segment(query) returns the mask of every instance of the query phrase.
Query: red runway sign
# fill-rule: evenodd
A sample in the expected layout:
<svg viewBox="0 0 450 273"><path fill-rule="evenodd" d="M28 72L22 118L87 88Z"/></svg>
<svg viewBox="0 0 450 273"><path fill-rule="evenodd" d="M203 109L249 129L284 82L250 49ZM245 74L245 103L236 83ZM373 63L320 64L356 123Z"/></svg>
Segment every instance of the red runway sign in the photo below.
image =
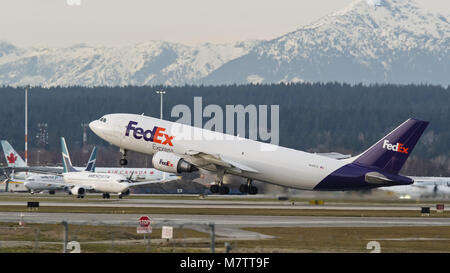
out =
<svg viewBox="0 0 450 273"><path fill-rule="evenodd" d="M137 228L137 233L152 233L152 229L150 219L148 216L141 216L139 219L139 225Z"/></svg>

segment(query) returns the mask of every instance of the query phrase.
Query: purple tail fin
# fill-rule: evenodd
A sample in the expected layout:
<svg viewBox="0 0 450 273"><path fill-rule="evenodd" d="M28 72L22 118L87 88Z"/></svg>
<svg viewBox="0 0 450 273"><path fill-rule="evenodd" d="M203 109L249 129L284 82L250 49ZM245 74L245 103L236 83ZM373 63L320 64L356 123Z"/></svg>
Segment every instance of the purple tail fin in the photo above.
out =
<svg viewBox="0 0 450 273"><path fill-rule="evenodd" d="M426 128L429 122L410 118L399 126L394 130L360 155L354 162L355 163L367 166L372 166L377 167L389 173L397 174L403 166L409 155L415 146L418 140Z"/></svg>

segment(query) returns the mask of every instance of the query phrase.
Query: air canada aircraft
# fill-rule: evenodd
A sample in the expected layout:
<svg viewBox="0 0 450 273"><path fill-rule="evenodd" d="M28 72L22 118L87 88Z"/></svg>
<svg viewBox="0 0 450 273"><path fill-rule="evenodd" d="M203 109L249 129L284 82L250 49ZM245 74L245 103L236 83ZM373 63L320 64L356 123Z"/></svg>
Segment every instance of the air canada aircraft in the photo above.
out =
<svg viewBox="0 0 450 273"><path fill-rule="evenodd" d="M257 189L251 182L256 180L285 187L303 190L319 190L333 191L367 189L385 186L405 185L414 184L413 179L398 174L429 122L410 118L362 153L353 157L340 157L309 153L212 131L142 115L128 114L109 114L89 123L90 129L102 139L120 148L122 154L121 165L127 165L126 155L128 150L153 155L152 163L155 168L163 171L175 173L190 172L202 169L215 172L218 178L218 183L211 186L211 192L225 194L229 193L229 188L223 184L223 174L230 174L247 178L247 183L240 185L240 191L252 194L257 194Z"/></svg>
<svg viewBox="0 0 450 273"><path fill-rule="evenodd" d="M14 181L16 179L21 180L25 180L28 176L33 175L37 173L44 172L52 172L56 171L59 167L39 166L33 167L29 167L25 161L22 158L14 149L7 140L1 140L0 142L2 147L6 162L7 162L7 167L2 167L3 170L11 173L11 177L8 177L8 180ZM76 168L82 169L84 168L77 167Z"/></svg>

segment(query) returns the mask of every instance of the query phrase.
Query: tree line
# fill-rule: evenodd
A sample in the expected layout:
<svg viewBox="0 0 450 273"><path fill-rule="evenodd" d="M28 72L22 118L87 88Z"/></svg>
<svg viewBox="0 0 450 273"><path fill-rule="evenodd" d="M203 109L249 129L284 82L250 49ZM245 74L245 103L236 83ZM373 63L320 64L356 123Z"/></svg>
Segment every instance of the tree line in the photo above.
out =
<svg viewBox="0 0 450 273"><path fill-rule="evenodd" d="M109 113L133 113L159 117L160 107L160 97L155 90L165 90L163 114L165 119L176 121L179 117L171 117L171 111L175 105L185 105L194 110L194 97L201 97L203 107L210 105L217 105L225 111L227 105L256 105L279 106L279 145L286 147L312 152L337 152L354 155L369 147L409 117L428 120L430 124L413 152L405 170L416 175L450 175L450 87L427 85L353 85L338 83L297 83L287 84L200 86L182 86L178 87L162 86L86 87L77 86L69 87L31 87L28 93L28 136L30 149L40 149L40 163L60 163L59 138L64 136L72 152L77 155L74 160L84 164L86 159L82 158L83 134L82 125ZM24 88L5 86L0 88L1 105L0 116L1 139L6 139L21 153L24 149ZM116 150L87 129L87 146L97 145L109 152ZM47 123L48 143L39 142L39 123ZM99 163L110 163L110 156L103 159L99 152ZM142 165L146 157L139 157L135 164ZM203 125L212 118L203 117ZM267 118L270 130L270 117Z"/></svg>

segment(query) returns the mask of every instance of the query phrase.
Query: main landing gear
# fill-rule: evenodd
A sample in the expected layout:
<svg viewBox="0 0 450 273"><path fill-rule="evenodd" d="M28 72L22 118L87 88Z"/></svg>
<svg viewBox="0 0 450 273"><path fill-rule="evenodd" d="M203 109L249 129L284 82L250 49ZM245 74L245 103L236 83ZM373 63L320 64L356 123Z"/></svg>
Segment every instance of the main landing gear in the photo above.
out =
<svg viewBox="0 0 450 273"><path fill-rule="evenodd" d="M121 157L119 164L120 162L121 167L122 166L128 165L126 164L128 163L126 158L127 150L123 149L120 149L121 155L122 153L122 159Z"/></svg>
<svg viewBox="0 0 450 273"><path fill-rule="evenodd" d="M221 185L213 184L215 185L211 185L210 190L213 193L228 194L229 192L229 187L225 185Z"/></svg>
<svg viewBox="0 0 450 273"><path fill-rule="evenodd" d="M103 199L110 199L110 194L108 193L103 193Z"/></svg>
<svg viewBox="0 0 450 273"><path fill-rule="evenodd" d="M129 195L130 194L130 190L128 189L125 190L127 191L121 192L119 194L119 199L121 199L125 196Z"/></svg>
<svg viewBox="0 0 450 273"><path fill-rule="evenodd" d="M247 193L252 195L257 194L258 190L258 188L252 185L252 179L248 178L247 180L247 184L241 184L239 188L240 192L243 193Z"/></svg>
<svg viewBox="0 0 450 273"><path fill-rule="evenodd" d="M218 167L217 170L218 184L214 184L210 186L210 191L214 194L218 193L223 194L228 194L230 191L229 187L223 184L223 177L225 173L225 169ZM244 184L240 185L239 189L241 193L247 193L251 195L253 195L257 194L258 190L258 188L252 185L253 179L248 178L246 184Z"/></svg>
<svg viewBox="0 0 450 273"><path fill-rule="evenodd" d="M218 184L211 185L210 190L213 193L228 194L230 190L229 187L223 184L223 177L225 173L225 169L223 167L219 167L217 168Z"/></svg>

